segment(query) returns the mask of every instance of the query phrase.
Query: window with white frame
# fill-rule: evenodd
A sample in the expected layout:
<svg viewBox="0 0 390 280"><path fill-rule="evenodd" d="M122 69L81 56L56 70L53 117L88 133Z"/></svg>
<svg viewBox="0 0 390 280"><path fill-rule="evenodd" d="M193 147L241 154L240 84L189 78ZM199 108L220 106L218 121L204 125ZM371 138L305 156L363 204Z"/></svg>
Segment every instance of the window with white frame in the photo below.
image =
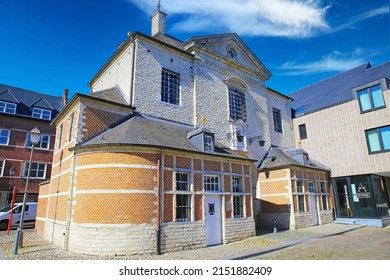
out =
<svg viewBox="0 0 390 280"><path fill-rule="evenodd" d="M68 121L68 133L67 140L68 142L71 141L73 133L73 127L74 117L74 113L72 113L69 118Z"/></svg>
<svg viewBox="0 0 390 280"><path fill-rule="evenodd" d="M273 116L274 126L274 130L279 133L283 133L282 122L281 111L279 109L273 108Z"/></svg>
<svg viewBox="0 0 390 280"><path fill-rule="evenodd" d="M236 218L243 217L244 215L244 206L243 208L244 202L243 187L243 178L240 176L233 176L232 178L232 182L233 202L233 217Z"/></svg>
<svg viewBox="0 0 390 280"><path fill-rule="evenodd" d="M0 112L12 114L16 114L16 105L17 104L8 102L2 101L0 101Z"/></svg>
<svg viewBox="0 0 390 280"><path fill-rule="evenodd" d="M180 105L180 76L179 74L166 69L162 69L162 74L161 95L161 101L172 104L176 105Z"/></svg>
<svg viewBox="0 0 390 280"><path fill-rule="evenodd" d="M374 110L379 109L385 107L385 104L381 87L380 85L376 85L359 91L357 93L361 111L362 113L365 112Z"/></svg>
<svg viewBox="0 0 390 280"><path fill-rule="evenodd" d="M41 163L33 162L31 165L30 178L35 178L44 179L46 175L46 171L47 165L46 163ZM23 177L27 177L28 175L29 164L28 162L24 162L23 167Z"/></svg>
<svg viewBox="0 0 390 280"><path fill-rule="evenodd" d="M10 130L8 129L0 129L0 145L7 145L9 144L10 134Z"/></svg>
<svg viewBox="0 0 390 280"><path fill-rule="evenodd" d="M1 159L0 160L0 177L3 177L3 174L5 166L5 160Z"/></svg>
<svg viewBox="0 0 390 280"><path fill-rule="evenodd" d="M41 134L40 139L39 137L39 141L35 146L35 148L42 149L46 149L47 151L50 147L50 135L45 134ZM26 141L26 145L24 145L28 148L31 148L31 140L30 133L27 133Z"/></svg>
<svg viewBox="0 0 390 280"><path fill-rule="evenodd" d="M178 221L191 221L191 205L192 195L187 193L179 193L182 192L186 192L190 191L190 174L186 172L175 172L175 188L176 192L180 192L175 194L175 211L176 215L175 220Z"/></svg>
<svg viewBox="0 0 390 280"><path fill-rule="evenodd" d="M229 89L229 96L230 114L230 118L234 120L241 120L245 121L246 119L246 113L245 96L244 94L238 91L233 89Z"/></svg>
<svg viewBox="0 0 390 280"><path fill-rule="evenodd" d="M296 196L298 207L297 211L300 212L306 212L305 209L305 198L303 182L301 180L297 180L296 183Z"/></svg>
<svg viewBox="0 0 390 280"><path fill-rule="evenodd" d="M32 117L47 120L51 120L51 116L52 112L51 110L43 109L44 108L33 107L32 116Z"/></svg>
<svg viewBox="0 0 390 280"><path fill-rule="evenodd" d="M314 182L313 181L309 181L308 184L309 192L314 193L316 193L316 187Z"/></svg>
<svg viewBox="0 0 390 280"><path fill-rule="evenodd" d="M58 127L57 132L57 149L60 149L62 144L62 138L63 128L63 124L62 124Z"/></svg>
<svg viewBox="0 0 390 280"><path fill-rule="evenodd" d="M213 191L217 192L220 191L219 178L219 176L217 175L205 175L204 178L204 187L205 191Z"/></svg>
<svg viewBox="0 0 390 280"><path fill-rule="evenodd" d="M207 152L212 152L214 151L214 147L213 138L211 135L204 135L204 151Z"/></svg>

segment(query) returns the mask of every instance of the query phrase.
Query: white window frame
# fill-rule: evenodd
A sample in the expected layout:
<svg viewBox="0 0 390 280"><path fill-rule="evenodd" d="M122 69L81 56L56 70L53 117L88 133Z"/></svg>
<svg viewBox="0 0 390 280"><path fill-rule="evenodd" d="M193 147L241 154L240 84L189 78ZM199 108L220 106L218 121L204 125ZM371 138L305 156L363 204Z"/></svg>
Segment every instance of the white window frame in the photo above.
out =
<svg viewBox="0 0 390 280"><path fill-rule="evenodd" d="M32 113L32 117L45 120L51 120L52 111L50 110L37 107L33 107ZM48 112L48 118L44 117Z"/></svg>
<svg viewBox="0 0 390 280"><path fill-rule="evenodd" d="M214 144L213 137L210 135L204 135L204 151L207 152L214 152Z"/></svg>
<svg viewBox="0 0 390 280"><path fill-rule="evenodd" d="M5 165L6 160L5 159L1 159L0 162L0 177L3 177Z"/></svg>
<svg viewBox="0 0 390 280"><path fill-rule="evenodd" d="M70 142L73 138L73 134L72 132L73 128L74 116L74 112L69 116L68 121L68 130L67 141Z"/></svg>
<svg viewBox="0 0 390 280"><path fill-rule="evenodd" d="M0 139L3 132L4 131L8 131L7 142L3 144L4 143L0 143L0 146L8 146L9 144L11 134L11 130L9 129L0 129Z"/></svg>
<svg viewBox="0 0 390 280"><path fill-rule="evenodd" d="M240 218L244 217L245 213L244 212L244 206L245 196L243 195L244 191L244 187L243 183L244 181L242 176L232 176L231 179L232 192L233 214L233 218ZM236 206L238 199L238 210Z"/></svg>
<svg viewBox="0 0 390 280"><path fill-rule="evenodd" d="M203 177L204 190L207 192L219 192L221 191L220 184L220 176L218 175L205 174ZM206 182L207 178L210 179L210 182ZM213 186L213 188L209 188L208 190L208 186Z"/></svg>
<svg viewBox="0 0 390 280"><path fill-rule="evenodd" d="M63 124L62 124L58 127L57 132L57 141L56 146L57 150L60 150L62 146L62 140L63 128Z"/></svg>
<svg viewBox="0 0 390 280"><path fill-rule="evenodd" d="M190 172L182 171L177 171L175 172L174 173L174 194L175 192L174 199L174 217L173 217L175 222L186 222L191 221L193 220L194 210L193 198L192 185L191 173ZM180 209L181 208L186 208L187 210L187 217L183 217L179 218L177 217L178 209ZM178 206L179 199L178 198L180 197L184 197L188 200L187 201L186 207L180 206ZM179 182L179 177L178 174L183 174L187 175L187 181L183 181L181 177ZM181 187L183 183L186 184L186 189L178 188L178 183L179 183Z"/></svg>
<svg viewBox="0 0 390 280"><path fill-rule="evenodd" d="M16 110L17 104L9 102L4 101L0 101L0 112L11 114L16 114ZM12 112L7 112L7 110L10 110L11 109ZM10 108L11 106L13 108Z"/></svg>
<svg viewBox="0 0 390 280"><path fill-rule="evenodd" d="M47 167L47 163L36 162L32 162L32 166L36 164L37 165L37 169L32 169L30 173L30 178L35 179L45 179L46 177ZM29 163L28 161L24 161L23 164L22 178L27 178L28 174L28 167ZM44 176L40 177L37 176L39 171L43 171L43 175ZM40 169L41 165L43 167L42 170ZM33 170L36 170L34 175Z"/></svg>
<svg viewBox="0 0 390 280"><path fill-rule="evenodd" d="M41 134L40 139L39 137L39 141L34 147L34 149L48 150L50 149L50 145L51 135L45 134ZM26 135L25 147L27 148L31 148L32 147L31 143L31 139L30 141L30 145L28 145L29 143L28 138L29 140L30 133L29 131ZM42 147L42 144L45 142L47 142L47 147ZM45 137L47 137L47 141L43 141Z"/></svg>
<svg viewBox="0 0 390 280"><path fill-rule="evenodd" d="M314 193L318 192L316 190L316 185L314 181L308 181L308 188L310 193Z"/></svg>

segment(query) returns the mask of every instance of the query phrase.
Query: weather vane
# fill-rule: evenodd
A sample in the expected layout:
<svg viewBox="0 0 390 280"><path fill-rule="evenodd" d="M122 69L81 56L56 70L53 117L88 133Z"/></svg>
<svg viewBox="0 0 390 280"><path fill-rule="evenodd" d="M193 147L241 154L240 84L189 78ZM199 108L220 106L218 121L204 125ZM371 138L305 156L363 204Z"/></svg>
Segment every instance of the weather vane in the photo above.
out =
<svg viewBox="0 0 390 280"><path fill-rule="evenodd" d="M206 121L206 120L204 116L205 115L202 115L201 120L201 125L204 126Z"/></svg>

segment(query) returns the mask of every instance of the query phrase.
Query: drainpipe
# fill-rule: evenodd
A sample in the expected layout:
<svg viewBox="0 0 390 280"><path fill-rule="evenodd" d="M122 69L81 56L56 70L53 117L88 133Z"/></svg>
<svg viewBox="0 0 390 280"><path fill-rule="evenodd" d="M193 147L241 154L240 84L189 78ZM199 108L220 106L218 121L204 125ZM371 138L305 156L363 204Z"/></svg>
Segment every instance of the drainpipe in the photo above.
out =
<svg viewBox="0 0 390 280"><path fill-rule="evenodd" d="M161 161L164 151L165 150L161 149L157 162L157 218L156 216L157 221L156 226L157 242L157 246L156 251L157 255L161 255L161 197L162 189L161 178L162 168Z"/></svg>

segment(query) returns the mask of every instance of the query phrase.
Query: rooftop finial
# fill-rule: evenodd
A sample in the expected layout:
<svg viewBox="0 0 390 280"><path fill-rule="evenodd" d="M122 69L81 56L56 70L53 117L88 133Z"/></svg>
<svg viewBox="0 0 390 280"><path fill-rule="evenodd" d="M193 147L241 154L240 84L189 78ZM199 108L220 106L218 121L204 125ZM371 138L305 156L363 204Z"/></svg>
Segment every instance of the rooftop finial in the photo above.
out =
<svg viewBox="0 0 390 280"><path fill-rule="evenodd" d="M159 11L161 8L161 0L158 0L157 10Z"/></svg>

